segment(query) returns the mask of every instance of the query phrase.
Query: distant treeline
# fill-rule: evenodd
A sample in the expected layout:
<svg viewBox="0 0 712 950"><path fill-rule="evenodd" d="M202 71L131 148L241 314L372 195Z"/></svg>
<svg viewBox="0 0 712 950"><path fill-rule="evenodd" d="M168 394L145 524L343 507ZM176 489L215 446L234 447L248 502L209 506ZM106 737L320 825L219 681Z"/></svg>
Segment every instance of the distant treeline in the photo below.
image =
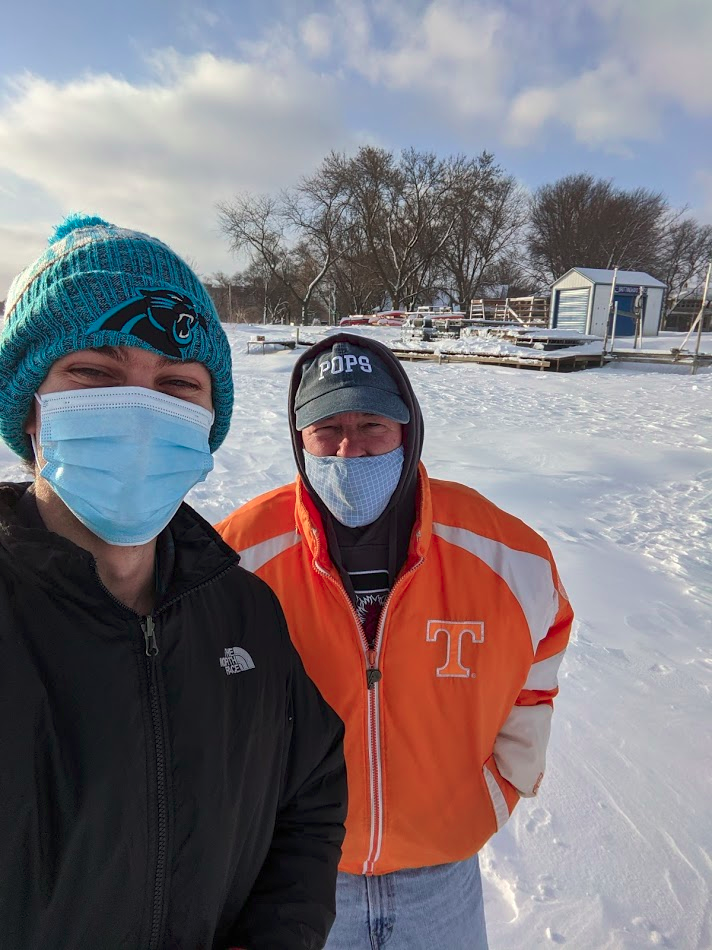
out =
<svg viewBox="0 0 712 950"><path fill-rule="evenodd" d="M486 152L474 157L455 155L443 158L410 148L399 154L367 145L352 156L331 152L312 175L300 179L293 187L274 194L241 193L219 205L219 223L232 249L250 263L235 275L216 274L208 279L223 319L307 321L313 314L321 318L386 309L411 309L430 302L467 307L471 299L483 296L548 294L551 283L573 266L643 270L666 283L671 300L694 291L712 254L712 226L700 224L683 209L673 209L664 194L641 187L627 190L586 173L569 175L529 193Z"/></svg>

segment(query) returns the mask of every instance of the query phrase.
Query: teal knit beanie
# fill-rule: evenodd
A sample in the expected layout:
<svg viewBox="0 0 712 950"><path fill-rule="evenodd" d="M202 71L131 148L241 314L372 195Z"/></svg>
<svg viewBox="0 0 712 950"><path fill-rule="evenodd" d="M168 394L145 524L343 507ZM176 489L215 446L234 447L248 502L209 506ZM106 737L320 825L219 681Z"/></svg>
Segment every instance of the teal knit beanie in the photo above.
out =
<svg viewBox="0 0 712 950"><path fill-rule="evenodd" d="M104 346L135 346L177 360L197 360L211 372L215 418L210 436L211 451L218 448L228 432L233 403L233 385L229 344L210 297L192 270L162 242L145 234L117 227L99 218L72 214L57 227L45 252L13 281L6 303L4 323L0 335L0 435L11 449L30 462L34 456L24 426L35 394L55 360L79 350Z"/></svg>

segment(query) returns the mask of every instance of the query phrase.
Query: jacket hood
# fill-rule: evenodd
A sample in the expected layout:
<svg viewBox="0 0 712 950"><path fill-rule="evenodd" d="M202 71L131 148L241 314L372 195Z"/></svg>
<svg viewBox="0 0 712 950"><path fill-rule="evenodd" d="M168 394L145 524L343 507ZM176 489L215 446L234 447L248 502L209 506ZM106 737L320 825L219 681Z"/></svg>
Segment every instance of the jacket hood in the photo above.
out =
<svg viewBox="0 0 712 950"><path fill-rule="evenodd" d="M328 521L332 517L310 484L304 466L302 433L296 429L295 396L301 380L304 366L324 351L332 348L335 343L344 342L372 351L380 357L397 383L402 398L410 412L410 421L403 426L404 462L400 480L388 505L376 524L386 518L402 498L412 497L412 491L417 479L417 471L423 445L424 427L421 409L409 379L400 362L389 347L368 337L349 333L336 333L326 337L305 351L295 365L291 377L289 393L289 423L294 454L298 472L310 496L324 519Z"/></svg>

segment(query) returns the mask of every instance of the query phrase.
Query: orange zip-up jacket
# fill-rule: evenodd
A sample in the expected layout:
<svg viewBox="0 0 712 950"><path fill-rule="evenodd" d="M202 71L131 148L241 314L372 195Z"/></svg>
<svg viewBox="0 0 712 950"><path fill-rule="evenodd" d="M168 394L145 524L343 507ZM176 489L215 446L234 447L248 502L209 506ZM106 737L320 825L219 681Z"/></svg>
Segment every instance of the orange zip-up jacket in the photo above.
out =
<svg viewBox="0 0 712 950"><path fill-rule="evenodd" d="M370 650L356 612L329 555L321 517L300 480L254 499L216 526L222 537L241 554L241 564L264 579L280 597L292 637L307 671L346 726L345 748L350 796L341 871L377 874L462 860L474 854L506 822L520 796L535 795L543 774L557 672L567 642L573 615L546 543L537 533L465 485L430 479L421 463L418 473L418 510L407 559L381 613L375 649Z"/></svg>

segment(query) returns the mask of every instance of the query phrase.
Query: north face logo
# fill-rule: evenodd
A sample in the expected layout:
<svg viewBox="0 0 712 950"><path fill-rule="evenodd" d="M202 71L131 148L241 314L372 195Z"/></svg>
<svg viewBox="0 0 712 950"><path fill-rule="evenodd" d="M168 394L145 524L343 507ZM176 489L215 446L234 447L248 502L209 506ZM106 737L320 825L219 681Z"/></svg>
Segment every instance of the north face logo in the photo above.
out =
<svg viewBox="0 0 712 950"><path fill-rule="evenodd" d="M480 621L448 621L428 620L426 631L426 641L433 643L441 639L445 640L446 645L445 664L436 668L436 676L441 677L475 677L468 666L463 665L463 641L467 639L477 644L484 642L484 623ZM444 638L439 637L444 633Z"/></svg>
<svg viewBox="0 0 712 950"><path fill-rule="evenodd" d="M369 357L364 355L357 356L348 353L343 356L339 355L334 356L319 363L319 367L320 371L319 380L323 380L326 374L337 375L344 373L352 373L355 367L364 372L369 373L373 371Z"/></svg>
<svg viewBox="0 0 712 950"><path fill-rule="evenodd" d="M246 650L237 647L225 648L224 655L220 660L220 664L225 670L226 674L230 675L234 673L243 672L255 668L255 665L250 655Z"/></svg>

